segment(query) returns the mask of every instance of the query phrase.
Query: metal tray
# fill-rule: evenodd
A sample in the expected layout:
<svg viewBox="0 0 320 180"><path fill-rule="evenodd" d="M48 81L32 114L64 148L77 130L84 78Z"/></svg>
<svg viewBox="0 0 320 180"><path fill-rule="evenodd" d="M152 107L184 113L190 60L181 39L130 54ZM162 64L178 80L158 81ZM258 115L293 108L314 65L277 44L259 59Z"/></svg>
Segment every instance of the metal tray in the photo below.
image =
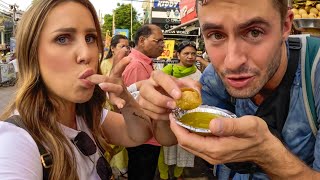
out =
<svg viewBox="0 0 320 180"><path fill-rule="evenodd" d="M300 19L294 19L293 21L294 27L298 30L303 31L305 29L319 29L320 31L320 19L312 19L302 18Z"/></svg>
<svg viewBox="0 0 320 180"><path fill-rule="evenodd" d="M198 134L204 136L212 135L210 130L208 129L199 128L188 125L181 122L180 119L182 116L188 113L197 112L207 112L219 115L225 117L234 118L238 117L234 114L226 110L211 106L203 105L202 105L197 108L190 110L183 110L179 109L173 110L173 116L175 119L177 124L189 130L190 131Z"/></svg>

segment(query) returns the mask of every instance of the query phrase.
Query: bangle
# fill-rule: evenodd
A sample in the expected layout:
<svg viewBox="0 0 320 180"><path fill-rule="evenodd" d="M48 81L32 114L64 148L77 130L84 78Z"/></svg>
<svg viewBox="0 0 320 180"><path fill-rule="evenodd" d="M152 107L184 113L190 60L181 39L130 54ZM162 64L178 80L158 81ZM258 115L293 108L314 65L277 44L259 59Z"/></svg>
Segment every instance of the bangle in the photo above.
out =
<svg viewBox="0 0 320 180"><path fill-rule="evenodd" d="M140 92L138 91L134 91L136 92L132 92L131 94L136 101L137 99L140 94Z"/></svg>
<svg viewBox="0 0 320 180"><path fill-rule="evenodd" d="M135 83L131 84L128 88L127 86L127 90L131 93L138 91L136 84L137 83Z"/></svg>

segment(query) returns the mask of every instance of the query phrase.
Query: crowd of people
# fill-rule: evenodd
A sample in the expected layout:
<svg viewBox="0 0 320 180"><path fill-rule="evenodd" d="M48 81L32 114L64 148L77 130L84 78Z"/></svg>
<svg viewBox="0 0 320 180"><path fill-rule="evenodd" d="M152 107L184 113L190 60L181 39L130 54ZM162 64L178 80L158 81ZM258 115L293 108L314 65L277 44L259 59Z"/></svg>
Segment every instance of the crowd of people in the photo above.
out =
<svg viewBox="0 0 320 180"><path fill-rule="evenodd" d="M161 28L152 24L146 24L137 30L134 40L134 47L130 47L128 38L119 34L112 37L108 53L105 57L98 15L89 0L47 0L35 2L24 14L18 26L16 36L16 56L19 68L18 89L16 96L0 118L0 179L98 179L107 180L119 178L127 171L126 177L130 180L153 180L158 168L161 179L183 179L183 171L188 168L194 168L195 159L200 159L205 164L204 168L208 168L208 164L215 165L211 173L218 179L320 179L320 135L318 131L320 116L320 82L319 78L320 74L320 38L303 35L289 36L292 28L293 14L288 8L288 0L237 0L231 1L197 0L197 13L206 51L202 57L197 56L197 47L193 41L183 41L177 45L176 53L179 64L168 64L161 70L153 70L152 60L160 56L164 47L164 38ZM176 107L176 100L182 97L182 87L193 88L201 94L203 105L215 106L233 112L238 118L216 118L210 122L211 136L203 136L193 133L178 125L171 113ZM196 61L201 62L204 66L199 70L196 65ZM114 168L119 168L120 175L115 173ZM305 89L309 83L312 89ZM174 173L170 176L170 166Z"/></svg>

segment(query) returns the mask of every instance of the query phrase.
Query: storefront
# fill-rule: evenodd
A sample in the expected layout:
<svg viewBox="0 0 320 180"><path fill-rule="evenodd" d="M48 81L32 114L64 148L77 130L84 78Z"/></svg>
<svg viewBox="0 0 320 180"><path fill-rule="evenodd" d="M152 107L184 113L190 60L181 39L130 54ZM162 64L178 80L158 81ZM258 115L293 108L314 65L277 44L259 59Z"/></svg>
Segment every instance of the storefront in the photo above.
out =
<svg viewBox="0 0 320 180"><path fill-rule="evenodd" d="M320 36L320 1L311 1L313 0L303 1L289 0L289 8L293 11L294 15L294 19L293 23L294 27L292 33L295 34L310 34L316 36Z"/></svg>

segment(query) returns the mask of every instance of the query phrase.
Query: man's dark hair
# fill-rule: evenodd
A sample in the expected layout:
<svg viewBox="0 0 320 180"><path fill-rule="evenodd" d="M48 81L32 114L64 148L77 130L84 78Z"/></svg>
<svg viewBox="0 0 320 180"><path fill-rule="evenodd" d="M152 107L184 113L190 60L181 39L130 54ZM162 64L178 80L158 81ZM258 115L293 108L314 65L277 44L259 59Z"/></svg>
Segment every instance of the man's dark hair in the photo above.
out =
<svg viewBox="0 0 320 180"><path fill-rule="evenodd" d="M274 7L279 11L281 18L281 22L284 22L285 19L287 14L288 8L288 0L272 0ZM202 6L207 4L210 0L197 0L196 7L197 12L198 10L198 6Z"/></svg>
<svg viewBox="0 0 320 180"><path fill-rule="evenodd" d="M139 38L142 37L149 37L152 33L152 27L151 29L150 25L144 25L137 30L135 35L134 42L136 46L139 45Z"/></svg>

